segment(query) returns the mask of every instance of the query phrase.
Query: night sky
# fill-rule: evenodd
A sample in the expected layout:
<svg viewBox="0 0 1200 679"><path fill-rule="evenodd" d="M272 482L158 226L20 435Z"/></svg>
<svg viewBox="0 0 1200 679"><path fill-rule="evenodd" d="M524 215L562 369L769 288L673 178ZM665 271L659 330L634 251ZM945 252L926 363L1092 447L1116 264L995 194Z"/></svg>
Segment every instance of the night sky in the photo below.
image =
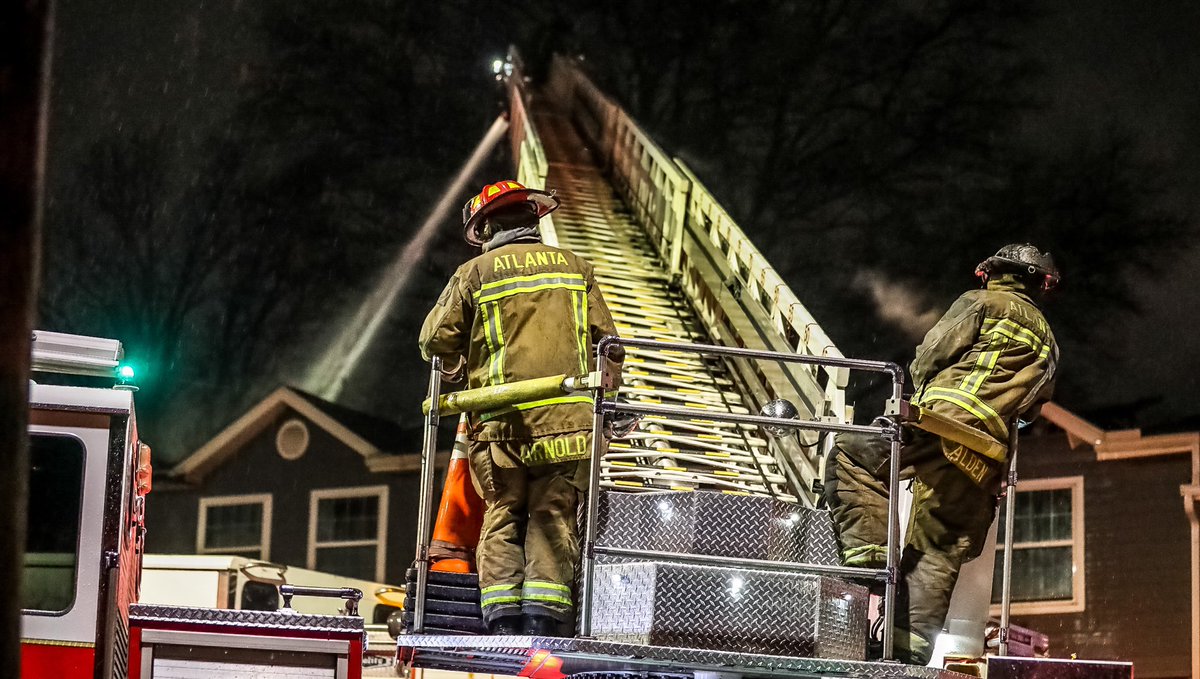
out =
<svg viewBox="0 0 1200 679"><path fill-rule="evenodd" d="M1049 15L1033 36L1032 47L1048 69L1048 87L1042 92L1050 105L1026 134L1051 144L1060 130L1097 125L1098 117L1108 113L1141 133L1146 148L1178 171L1180 180L1171 197L1193 215L1200 215L1200 74L1200 4L1189 2L1126 3L1113 0L1054 0L1046 4ZM1162 279L1151 279L1138 286L1146 314L1124 327L1114 327L1115 334L1126 345L1125 359L1112 367L1114 392L1097 398L1096 403L1118 403L1145 397L1161 397L1164 401L1143 413L1147 425L1200 414L1200 344L1195 335L1200 326L1200 253L1192 250L1179 260Z"/></svg>
<svg viewBox="0 0 1200 679"><path fill-rule="evenodd" d="M169 165L171 190L182 190L196 173L193 164L207 141L232 113L244 92L249 67L265 50L255 29L263 0L182 4L129 0L105 3L64 0L58 4L48 174L52 216L77 163L96 140L142 127L166 125L181 132L173 138ZM1200 44L1195 39L1200 20L1200 5L1184 0L1155 3L1152 13L1145 4L1103 0L1049 0L1042 4L1048 15L1023 39L1047 69L1037 94L1045 109L1026 118L1022 134L1040 144L1054 145L1066 131L1102 127L1112 117L1139 133L1144 148L1176 174L1167 201L1194 214L1200 214L1200 103ZM1200 255L1189 251L1161 278L1135 284L1146 313L1141 317L1113 322L1097 317L1103 336L1122 347L1123 359L1106 369L1109 387L1072 406L1087 409L1144 399L1162 399L1140 413L1140 423L1149 427L1200 414L1200 353L1192 336L1200 310L1200 296L1195 277ZM484 70L495 55L482 47L477 61ZM711 188L721 197L721 183L710 180ZM418 320L425 308L411 312Z"/></svg>

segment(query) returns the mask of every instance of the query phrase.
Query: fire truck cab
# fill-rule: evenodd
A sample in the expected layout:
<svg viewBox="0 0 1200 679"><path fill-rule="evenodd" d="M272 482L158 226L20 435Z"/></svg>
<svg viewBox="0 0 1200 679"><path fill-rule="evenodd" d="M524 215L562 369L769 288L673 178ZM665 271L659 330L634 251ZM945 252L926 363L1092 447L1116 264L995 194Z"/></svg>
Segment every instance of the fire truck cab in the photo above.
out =
<svg viewBox="0 0 1200 679"><path fill-rule="evenodd" d="M138 603L144 547L144 499L150 488L150 450L138 439L131 373L121 369L122 349L119 341L38 331L34 336L33 358L34 380L30 385L28 526L22 580L22 678L148 679L171 676L237 677L274 675L357 679L361 676L366 639L363 620L356 612L363 591L350 587L328 588L280 584L284 609L259 611ZM297 613L290 605L292 597L328 596L346 599L344 616Z"/></svg>
<svg viewBox="0 0 1200 679"><path fill-rule="evenodd" d="M128 659L128 607L137 599L144 532L144 494L148 487L148 466L141 470L144 481L139 491L139 461L150 462L141 452L131 388L121 384L105 387L39 383L38 378L64 374L111 380L116 375L122 355L120 342L37 331L35 335L33 361L36 379L30 386L28 523L22 582L22 657L24 677L124 676Z"/></svg>

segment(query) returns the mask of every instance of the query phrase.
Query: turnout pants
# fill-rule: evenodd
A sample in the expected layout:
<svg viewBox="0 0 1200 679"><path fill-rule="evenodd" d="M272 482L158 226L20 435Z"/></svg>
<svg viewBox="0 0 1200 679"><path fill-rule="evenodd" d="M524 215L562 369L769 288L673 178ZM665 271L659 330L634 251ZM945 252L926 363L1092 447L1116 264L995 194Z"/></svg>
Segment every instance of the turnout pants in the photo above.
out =
<svg viewBox="0 0 1200 679"><path fill-rule="evenodd" d="M979 556L995 513L1000 480L999 466L985 478L983 486L977 485L948 458L969 451L943 450L943 446L959 447L921 430L909 429L913 439L901 449L901 479L912 480L913 504L900 562L894 637L897 658L910 663L926 665L945 620L951 596L962 564ZM845 565L882 568L886 563L890 443L878 437L844 434L838 436L826 465L824 496L832 513Z"/></svg>
<svg viewBox="0 0 1200 679"><path fill-rule="evenodd" d="M529 450L530 441L473 442L469 445L471 466L486 506L480 538L476 553L483 615L486 623L508 616L531 615L548 616L561 622L574 621L572 586L579 557L577 511L587 481L588 459L525 466L520 460L521 449Z"/></svg>

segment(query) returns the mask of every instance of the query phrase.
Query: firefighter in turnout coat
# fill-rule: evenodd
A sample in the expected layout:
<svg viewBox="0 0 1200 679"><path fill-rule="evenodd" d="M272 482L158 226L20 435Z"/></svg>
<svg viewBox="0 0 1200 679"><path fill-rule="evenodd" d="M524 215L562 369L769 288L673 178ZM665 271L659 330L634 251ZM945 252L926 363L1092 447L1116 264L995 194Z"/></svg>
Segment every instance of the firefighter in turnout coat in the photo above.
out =
<svg viewBox="0 0 1200 679"><path fill-rule="evenodd" d="M962 295L924 338L909 369L916 391L912 402L984 431L1004 443L1018 418L1031 420L1052 392L1058 360L1058 345L1039 307L1041 296L1059 281L1052 258L1031 245L1007 245L975 269L985 286ZM901 558L894 640L898 659L917 664L927 664L944 621L961 565L979 555L994 516L1006 464L918 429L905 426L900 478L912 480L913 507ZM881 438L839 434L827 462L824 495L833 515L845 565L880 568L886 565L887 484L890 444Z"/></svg>
<svg viewBox="0 0 1200 679"><path fill-rule="evenodd" d="M511 180L487 186L464 206L465 240L482 248L484 253L459 267L423 324L419 341L423 358L441 357L447 375L465 374L469 389L558 374L577 375L592 370L594 343L604 336L616 334L612 318L593 277L593 265L570 252L541 243L537 220L558 207L558 200L546 192L529 189ZM579 553L576 514L588 477L593 409L592 395L583 392L522 404L496 412L469 413L470 464L486 505L477 558L484 621L493 634L555 634L561 624L574 621L572 586ZM610 374L619 375L619 365L611 365Z"/></svg>

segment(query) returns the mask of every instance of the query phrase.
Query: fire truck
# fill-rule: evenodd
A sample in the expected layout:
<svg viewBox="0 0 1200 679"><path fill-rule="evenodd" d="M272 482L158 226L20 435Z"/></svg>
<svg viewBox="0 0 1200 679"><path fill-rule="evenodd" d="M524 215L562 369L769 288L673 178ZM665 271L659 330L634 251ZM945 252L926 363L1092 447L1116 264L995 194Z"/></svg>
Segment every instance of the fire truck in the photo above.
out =
<svg viewBox="0 0 1200 679"><path fill-rule="evenodd" d="M34 380L30 386L29 422L30 448L28 525L22 585L22 676L31 679L149 679L153 677L205 676L222 677L259 676L268 669L276 675L354 679L361 676L365 637L363 619L355 614L362 591L352 588L323 588L279 585L285 608L263 611L138 604L145 531L144 524L145 497L150 490L150 450L139 437L135 413L133 375L121 366L123 351L119 341L37 331L33 343ZM345 615L297 614L291 606L292 597L333 596L345 599Z"/></svg>
<svg viewBox="0 0 1200 679"><path fill-rule="evenodd" d="M570 249L591 260L621 335L597 346L597 364L618 345L626 355L620 399L608 396L599 374L554 376L489 392L442 394L436 358L429 378L416 559L405 596L405 628L396 641L396 675L417 671L479 672L556 679L567 676L754 679L786 676L941 679L963 676L942 667L914 667L889 661L903 503L893 454L887 568L849 568L839 565L828 515L818 505L822 461L835 432L882 436L898 451L901 419L949 438L979 436L903 403L904 372L895 364L845 358L785 282L684 162L670 157L570 59L556 57L545 82L533 89L515 55L494 65L509 98L506 120L518 182L559 191L564 205L541 223L543 241ZM32 385L31 415L34 458L24 629L27 676L238 676L258 667L293 676L357 677L364 628L359 617L137 605L145 470L130 391L115 389ZM464 410L537 400L566 391L590 392L595 408L582 566L578 581L578 626L557 636L493 636L482 632L478 582L469 574L429 571L438 418ZM1030 676L1132 677L1130 664L1040 661L1011 657L1015 628L1003 617L995 655L983 667L961 667L999 679ZM34 356L39 365L111 376L120 359L118 343L40 333ZM951 606L947 629L969 656L982 656L991 574L987 563L980 579L963 576L963 606ZM872 373L892 389L882 419L859 425L845 395L851 370ZM621 414L642 418L640 427L603 445L606 418ZM867 642L876 619L881 630L881 660L868 660ZM969 446L1002 446L1015 453L1015 442L971 441Z"/></svg>
<svg viewBox="0 0 1200 679"><path fill-rule="evenodd" d="M620 334L598 343L595 366L619 345L626 357L619 397L611 397L601 375L565 375L442 394L436 357L430 374L416 563L408 584L406 630L397 639L398 671L433 669L529 676L752 678L803 676L946 678L960 676L942 666L914 667L890 661L904 501L897 466L901 423L915 425L978 450L1016 454L1016 441L998 441L904 402L904 371L896 364L846 358L787 284L685 162L667 154L626 111L587 76L582 60L556 55L543 81L532 82L515 51L493 67L506 90L509 139L517 182L557 192L563 204L539 223L543 242L569 249L590 261ZM433 466L439 417L465 411L487 411L573 392L590 393L594 408L592 462L580 542L583 554L576 590L577 625L548 636L489 636L481 623L477 583L472 574L431 572L430 533L433 520ZM829 515L819 506L822 466L834 434L843 432L884 438L892 448L887 566L876 570L841 566ZM954 667L997 678L1039 675L1130 677L1129 663L1067 663L1015 657L1023 644L1028 655L1045 644L1002 615L987 664L965 663ZM984 656L993 563L982 557L964 567L937 655L973 659ZM891 394L876 420L857 417L845 398L850 372L866 373ZM618 416L641 418L640 428L603 442ZM879 651L867 653L871 628L879 629ZM1011 527L1012 492L1006 506Z"/></svg>

